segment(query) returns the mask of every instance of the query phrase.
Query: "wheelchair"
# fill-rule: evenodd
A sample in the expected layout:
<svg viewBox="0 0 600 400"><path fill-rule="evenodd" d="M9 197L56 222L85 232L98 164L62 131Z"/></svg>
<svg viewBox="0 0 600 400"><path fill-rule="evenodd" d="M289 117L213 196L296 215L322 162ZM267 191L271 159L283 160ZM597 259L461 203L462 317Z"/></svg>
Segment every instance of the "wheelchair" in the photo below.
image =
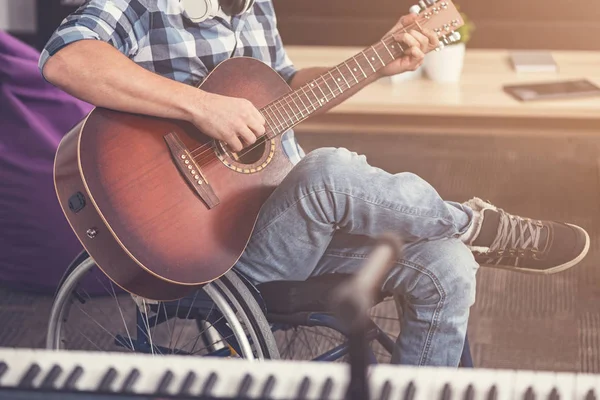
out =
<svg viewBox="0 0 600 400"><path fill-rule="evenodd" d="M330 296L336 287L351 276L340 274L334 274L315 277L302 282L290 281L271 282L255 286L235 269L184 298L175 301L157 302L139 298L120 289L101 272L84 250L74 259L65 272L56 291L51 309L46 340L46 349L97 351L137 352L156 355L173 354L212 357L233 357L254 360L277 359L321 361L347 361L349 349L347 329L329 308ZM380 292L370 312L367 337L370 342L369 358L371 363L391 363L396 348L395 339L399 332L399 319L394 314L397 308L392 297ZM468 340L466 337L460 367L473 367Z"/></svg>

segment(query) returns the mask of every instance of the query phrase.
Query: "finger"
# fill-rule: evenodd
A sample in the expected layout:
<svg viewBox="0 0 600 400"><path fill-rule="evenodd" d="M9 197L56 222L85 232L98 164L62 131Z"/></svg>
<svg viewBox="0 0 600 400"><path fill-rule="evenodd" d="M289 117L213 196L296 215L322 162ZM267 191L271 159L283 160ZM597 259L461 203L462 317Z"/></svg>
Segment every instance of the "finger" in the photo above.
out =
<svg viewBox="0 0 600 400"><path fill-rule="evenodd" d="M419 46L420 48L423 52L427 52L429 49L429 38L420 32L419 32L415 30L410 30L409 33L412 36L419 42Z"/></svg>
<svg viewBox="0 0 600 400"><path fill-rule="evenodd" d="M250 145L256 142L256 136L254 132L248 127L244 127L239 129L237 134L238 138L242 140L246 145Z"/></svg>
<svg viewBox="0 0 600 400"><path fill-rule="evenodd" d="M254 136L258 138L266 133L265 125L258 120L255 120L248 124L248 125Z"/></svg>
<svg viewBox="0 0 600 400"><path fill-rule="evenodd" d="M241 151L243 148L243 146L241 142L236 135L231 135L227 140L226 144L232 151L237 152Z"/></svg>
<svg viewBox="0 0 600 400"><path fill-rule="evenodd" d="M423 62L425 56L423 52L419 48L415 46L416 47L411 47L404 52L405 55L403 56L402 61L408 68L413 67Z"/></svg>
<svg viewBox="0 0 600 400"><path fill-rule="evenodd" d="M425 56L424 52L418 47L414 46L409 49L409 54L414 62L421 62L424 60Z"/></svg>
<svg viewBox="0 0 600 400"><path fill-rule="evenodd" d="M422 32L429 40L429 44L430 48L426 50L431 50L437 48L439 45L439 40L438 35L433 32L432 30L428 29L423 29Z"/></svg>
<svg viewBox="0 0 600 400"><path fill-rule="evenodd" d="M261 112L257 109L256 110L255 117L260 125L266 125L266 121L265 118Z"/></svg>
<svg viewBox="0 0 600 400"><path fill-rule="evenodd" d="M414 14L410 13L401 17L397 26L402 27L407 27L413 24L418 18L418 14Z"/></svg>
<svg viewBox="0 0 600 400"><path fill-rule="evenodd" d="M394 34L394 38L397 42L402 43L403 43L407 46L402 46L406 49L408 47L420 47L420 43L411 35L407 33L397 33L399 34ZM408 50L405 50L405 54L406 52Z"/></svg>

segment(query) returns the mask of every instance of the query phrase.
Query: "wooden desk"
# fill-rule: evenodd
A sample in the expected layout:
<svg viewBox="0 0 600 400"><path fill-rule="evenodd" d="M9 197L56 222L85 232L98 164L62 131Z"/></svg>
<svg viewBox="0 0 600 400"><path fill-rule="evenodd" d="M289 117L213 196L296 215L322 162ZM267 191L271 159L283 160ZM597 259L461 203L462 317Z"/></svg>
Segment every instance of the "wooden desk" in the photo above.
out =
<svg viewBox="0 0 600 400"><path fill-rule="evenodd" d="M393 84L390 79L383 79L366 88L325 115L311 118L297 127L298 131L386 133L437 133L538 135L560 134L585 135L600 133L600 97L583 99L557 100L532 103L521 103L503 92L502 85L511 83L552 81L570 79L586 78L600 86L600 52L560 51L552 52L560 68L560 73L516 73L510 64L509 51L468 49L461 82L453 84L437 83L424 78ZM322 66L332 66L357 53L361 48L333 47L287 46L288 54L297 67Z"/></svg>

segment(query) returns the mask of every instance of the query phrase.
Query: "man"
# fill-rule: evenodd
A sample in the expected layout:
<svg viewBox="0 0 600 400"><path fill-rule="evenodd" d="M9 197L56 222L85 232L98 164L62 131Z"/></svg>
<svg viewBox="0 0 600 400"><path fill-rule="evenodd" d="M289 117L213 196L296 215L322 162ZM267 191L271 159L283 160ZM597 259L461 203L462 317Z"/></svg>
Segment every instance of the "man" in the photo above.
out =
<svg viewBox="0 0 600 400"><path fill-rule="evenodd" d="M475 274L479 264L543 274L558 272L573 266L583 259L589 248L588 234L579 227L548 221L534 221L511 215L477 198L463 204L444 201L430 185L414 174L404 173L393 175L368 165L364 157L343 149L318 149L305 156L290 131L284 137L284 149L295 166L265 204L247 248L235 267L257 283L278 280L302 280L315 275L337 272L352 273L359 269L369 251L372 238L388 231L397 232L407 243L404 254L386 280L383 289L395 294L403 309L396 361L404 364L457 366L462 350L470 307L475 300ZM295 89L327 70L322 68L296 70L286 54L279 36L271 0L257 0L248 13L231 17L222 12L200 23L193 22L178 0L91 0L60 25L42 54L40 68L47 80L75 96L95 105L125 111L190 121L206 134L227 143L235 152L251 144L265 132L265 120L249 101L207 93L195 88L219 62L231 57L244 55L260 59L275 69ZM424 55L439 44L431 31L409 31L393 35L406 49L405 56L387 65L377 76L362 84L357 90L378 78L416 69L423 61ZM409 26L416 16L405 16L395 28ZM331 102L329 108L353 94L349 93Z"/></svg>

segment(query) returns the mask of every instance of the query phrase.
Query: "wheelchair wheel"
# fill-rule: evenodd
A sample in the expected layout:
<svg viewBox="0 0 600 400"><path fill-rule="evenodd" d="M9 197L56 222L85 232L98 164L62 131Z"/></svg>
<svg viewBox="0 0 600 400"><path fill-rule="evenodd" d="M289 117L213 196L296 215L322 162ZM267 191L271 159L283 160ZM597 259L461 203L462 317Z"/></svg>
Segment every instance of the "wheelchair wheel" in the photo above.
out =
<svg viewBox="0 0 600 400"><path fill-rule="evenodd" d="M278 345L281 359L298 360L327 361L348 362L349 343L346 329L334 315L320 312L293 314L285 317L272 315L268 316L274 328L274 335ZM395 346L395 342L400 330L399 322L395 305L393 298L387 298L370 310L369 316L372 323L367 332L370 350L369 355L372 363L390 363Z"/></svg>
<svg viewBox="0 0 600 400"><path fill-rule="evenodd" d="M263 311L247 287L232 270L220 278L185 298L169 302L152 302L126 293L100 272L93 260L83 253L74 260L65 274L57 291L52 306L47 335L46 347L50 349L105 351L143 352L156 355L169 354L232 357L240 357L248 359L279 359L277 346Z"/></svg>

